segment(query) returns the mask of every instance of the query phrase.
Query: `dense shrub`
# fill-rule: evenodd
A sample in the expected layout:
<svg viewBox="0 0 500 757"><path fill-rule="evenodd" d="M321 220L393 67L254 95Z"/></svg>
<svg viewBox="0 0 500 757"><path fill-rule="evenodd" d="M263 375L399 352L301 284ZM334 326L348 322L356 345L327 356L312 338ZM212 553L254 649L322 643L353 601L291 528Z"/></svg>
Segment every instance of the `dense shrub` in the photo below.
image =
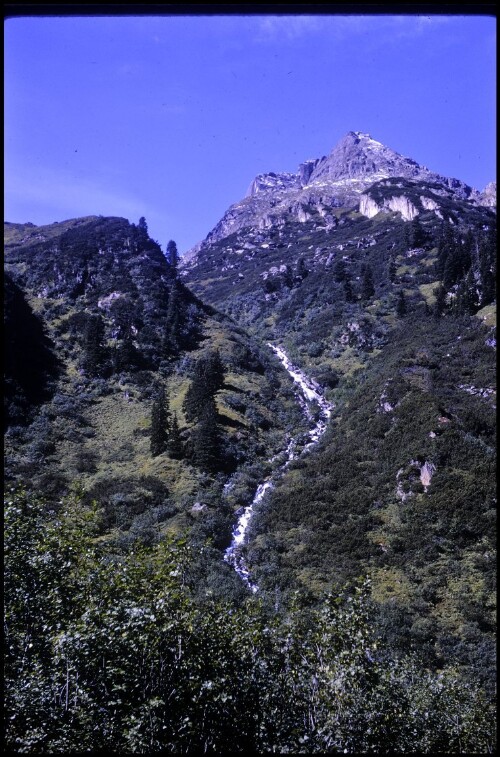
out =
<svg viewBox="0 0 500 757"><path fill-rule="evenodd" d="M6 620L6 749L18 752L122 752L217 753L441 752L468 753L494 750L494 711L474 681L461 682L454 670L446 668L436 674L423 669L415 656L395 657L373 632L366 584L339 595L329 595L318 609L308 610L292 604L285 616L265 611L261 602L252 598L240 609L206 599L201 606L190 596L187 580L193 561L185 542L166 540L148 548L135 543L130 551L115 554L94 539L97 524L95 510L83 508L75 499L66 501L56 518L48 518L40 501L22 492L10 492L6 502L6 567L5 576Z"/></svg>

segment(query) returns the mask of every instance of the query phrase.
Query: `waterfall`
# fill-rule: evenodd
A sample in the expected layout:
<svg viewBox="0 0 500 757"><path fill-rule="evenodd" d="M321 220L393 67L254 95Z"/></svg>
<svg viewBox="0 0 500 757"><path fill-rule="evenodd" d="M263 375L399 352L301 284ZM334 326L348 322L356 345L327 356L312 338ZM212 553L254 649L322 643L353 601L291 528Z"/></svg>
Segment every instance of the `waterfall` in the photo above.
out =
<svg viewBox="0 0 500 757"><path fill-rule="evenodd" d="M308 420L313 421L309 406L312 401L316 402L320 410L318 419L308 433L310 441L297 454L297 438L292 438L284 451L287 460L274 470L257 488L251 503L242 512L233 531L231 545L226 549L224 557L225 561L232 565L237 573L253 592L257 591L258 587L250 581L249 572L244 560L241 549L245 541L247 531L256 505L262 501L268 491L273 488L276 482L294 459L305 454L316 445L326 429L333 407L324 397L322 388L313 380L309 378L298 368L294 366L282 348L268 344L298 387L297 397Z"/></svg>

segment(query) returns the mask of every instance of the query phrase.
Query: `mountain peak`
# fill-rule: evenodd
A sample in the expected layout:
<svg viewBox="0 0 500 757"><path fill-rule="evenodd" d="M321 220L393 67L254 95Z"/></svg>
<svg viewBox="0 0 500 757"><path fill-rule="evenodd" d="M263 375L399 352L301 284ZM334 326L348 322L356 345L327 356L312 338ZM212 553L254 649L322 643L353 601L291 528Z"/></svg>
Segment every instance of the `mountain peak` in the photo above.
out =
<svg viewBox="0 0 500 757"><path fill-rule="evenodd" d="M327 158L319 163L310 178L310 184L321 180L336 181L343 179L356 179L363 180L370 179L374 182L378 180L392 176L401 176L405 178L424 178L428 178L429 171L424 167L420 166L413 160L402 156L373 138L367 133L356 131L350 131L337 143Z"/></svg>
<svg viewBox="0 0 500 757"><path fill-rule="evenodd" d="M303 221L317 211L329 224L333 207L360 208L360 197L379 181L397 179L435 184L437 194L451 195L459 199L492 206L496 205L496 192L490 188L483 196L457 179L443 177L412 159L401 155L367 133L360 131L348 131L327 156L307 160L300 164L295 173L273 172L258 175L252 182L244 199L231 206L220 221L204 240L186 254L186 259L192 258L203 247L223 238L243 227L267 228L274 225L279 226L292 218Z"/></svg>

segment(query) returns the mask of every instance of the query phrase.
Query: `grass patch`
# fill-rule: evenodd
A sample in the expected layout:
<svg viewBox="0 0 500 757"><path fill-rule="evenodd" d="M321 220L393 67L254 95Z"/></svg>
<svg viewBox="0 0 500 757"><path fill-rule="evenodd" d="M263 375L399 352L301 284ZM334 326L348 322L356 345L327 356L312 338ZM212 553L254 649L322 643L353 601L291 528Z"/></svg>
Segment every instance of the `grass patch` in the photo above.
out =
<svg viewBox="0 0 500 757"><path fill-rule="evenodd" d="M484 325L491 327L496 326L496 302L486 306L481 309L475 314L477 318L483 321Z"/></svg>
<svg viewBox="0 0 500 757"><path fill-rule="evenodd" d="M419 290L428 306L432 306L436 303L436 298L433 292L439 285L439 281L419 285Z"/></svg>
<svg viewBox="0 0 500 757"><path fill-rule="evenodd" d="M375 601L380 603L395 600L401 602L406 603L412 598L412 589L410 584L403 572L396 568L382 568L371 570L372 586L372 596Z"/></svg>

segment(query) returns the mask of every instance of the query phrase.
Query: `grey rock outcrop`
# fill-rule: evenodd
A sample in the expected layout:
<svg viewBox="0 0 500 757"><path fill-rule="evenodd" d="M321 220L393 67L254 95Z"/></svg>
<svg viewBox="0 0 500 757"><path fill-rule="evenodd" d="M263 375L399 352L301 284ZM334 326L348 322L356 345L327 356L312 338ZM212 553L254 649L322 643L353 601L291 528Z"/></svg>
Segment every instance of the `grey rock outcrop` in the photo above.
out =
<svg viewBox="0 0 500 757"><path fill-rule="evenodd" d="M496 194L497 195L496 181L494 182L490 182L485 188L481 194L479 201L481 205L488 207L496 208L497 202Z"/></svg>
<svg viewBox="0 0 500 757"><path fill-rule="evenodd" d="M333 209L341 207L355 209L370 217L381 211L398 211L405 220L412 220L420 211L434 203L434 212L439 213L439 204L435 201L423 200L417 205L406 197L403 190L396 190L393 196L380 201L366 194L368 189L378 182L400 178L407 181L432 183L434 196L451 196L477 204L496 205L496 185L491 185L481 194L458 179L443 177L392 150L365 133L351 131L346 134L327 156L306 161L300 164L296 173L285 172L260 174L253 180L244 199L230 207L205 239L186 254L184 260L188 263L201 250L243 228L263 229L274 225L278 227L290 220L304 222L312 220L323 226L334 223Z"/></svg>

